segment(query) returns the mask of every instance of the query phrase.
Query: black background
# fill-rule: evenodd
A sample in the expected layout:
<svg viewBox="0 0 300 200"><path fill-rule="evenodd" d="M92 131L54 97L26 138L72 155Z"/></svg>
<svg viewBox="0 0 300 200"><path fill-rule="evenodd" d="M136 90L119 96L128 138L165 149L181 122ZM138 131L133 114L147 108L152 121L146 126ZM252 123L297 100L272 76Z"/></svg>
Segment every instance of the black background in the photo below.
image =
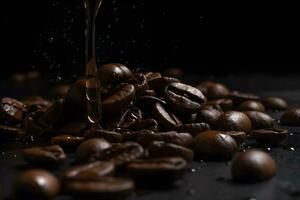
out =
<svg viewBox="0 0 300 200"><path fill-rule="evenodd" d="M299 58L300 33L299 28L300 16L296 5L286 3L236 2L226 3L198 1L185 1L109 0L104 1L97 19L97 56L99 65L108 62L120 62L128 64L131 68L153 69L160 70L167 67L182 67L187 70L205 73L263 72L277 72L282 73L295 71L300 63ZM46 74L61 74L67 76L84 72L84 13L82 0L49 0L39 1L29 0L25 1L16 0L2 2L0 8L1 19L0 44L1 51L0 64L3 76L13 71L24 71L35 68Z"/></svg>

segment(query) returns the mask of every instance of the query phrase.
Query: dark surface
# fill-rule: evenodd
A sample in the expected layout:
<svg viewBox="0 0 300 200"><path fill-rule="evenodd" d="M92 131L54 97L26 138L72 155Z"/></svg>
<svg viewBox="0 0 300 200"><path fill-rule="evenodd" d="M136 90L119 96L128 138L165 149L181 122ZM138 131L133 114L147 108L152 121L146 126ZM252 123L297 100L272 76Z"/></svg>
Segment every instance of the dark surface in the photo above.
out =
<svg viewBox="0 0 300 200"><path fill-rule="evenodd" d="M285 200L300 199L300 151L299 147L300 143L300 128L294 127L284 127L290 129L290 134L286 142L281 147L271 148L270 155L276 160L279 169L277 175L269 181L251 184L236 184L231 181L230 170L230 162L203 162L199 161L193 163L189 172L182 181L178 182L177 187L161 191L142 191L131 197L130 200L140 199L141 200L171 200L175 199L188 200L211 199L230 200L234 199L241 200L250 200L251 198L259 200ZM248 91L255 92L262 96L274 95L285 98L291 106L300 106L300 87L299 76L293 75L286 76L256 75L241 75L243 76L207 77L210 79L215 79L227 84L232 89L244 89L241 91ZM0 199L9 194L13 178L14 178L19 170L24 167L24 162L15 148L20 148L19 145L15 146L16 141L11 143L0 143ZM8 91L2 84L1 93L6 95L13 94L12 90ZM282 112L272 112L271 115L277 119L281 116ZM189 77L189 82L193 82L204 78L196 77ZM254 147L256 143L250 142L248 147ZM67 197L57 198L58 199L70 199Z"/></svg>

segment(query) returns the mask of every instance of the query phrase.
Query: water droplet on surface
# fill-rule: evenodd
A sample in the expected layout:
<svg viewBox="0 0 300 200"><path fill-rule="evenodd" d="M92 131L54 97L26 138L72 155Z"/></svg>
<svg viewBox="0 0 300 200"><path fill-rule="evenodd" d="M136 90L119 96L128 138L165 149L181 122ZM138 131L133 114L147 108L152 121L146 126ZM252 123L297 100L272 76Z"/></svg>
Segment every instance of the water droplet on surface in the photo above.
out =
<svg viewBox="0 0 300 200"><path fill-rule="evenodd" d="M291 132L290 131L289 135L292 136L295 134Z"/></svg>
<svg viewBox="0 0 300 200"><path fill-rule="evenodd" d="M15 158L18 156L15 154L12 156Z"/></svg>
<svg viewBox="0 0 300 200"><path fill-rule="evenodd" d="M49 44L50 43L53 43L54 41L54 37L52 36L51 35L48 39Z"/></svg>
<svg viewBox="0 0 300 200"><path fill-rule="evenodd" d="M191 173L195 173L196 171L196 169L192 168L190 170Z"/></svg>
<svg viewBox="0 0 300 200"><path fill-rule="evenodd" d="M1 152L1 155L4 156L7 154L5 152Z"/></svg>
<svg viewBox="0 0 300 200"><path fill-rule="evenodd" d="M284 145L283 148L284 149L290 151L295 151L296 147L297 146L290 144L286 144L288 145Z"/></svg>

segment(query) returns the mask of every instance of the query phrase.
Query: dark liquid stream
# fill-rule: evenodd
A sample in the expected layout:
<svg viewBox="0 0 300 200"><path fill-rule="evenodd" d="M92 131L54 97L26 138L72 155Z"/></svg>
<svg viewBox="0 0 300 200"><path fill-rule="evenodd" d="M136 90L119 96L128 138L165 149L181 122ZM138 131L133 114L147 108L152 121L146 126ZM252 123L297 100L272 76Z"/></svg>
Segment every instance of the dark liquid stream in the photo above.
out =
<svg viewBox="0 0 300 200"><path fill-rule="evenodd" d="M85 48L86 60L86 92L87 104L88 118L89 122L97 126L101 118L101 106L100 87L100 83L97 77L97 67L95 55L95 22L98 11L101 4L103 0L84 0L84 4L86 13L86 44Z"/></svg>

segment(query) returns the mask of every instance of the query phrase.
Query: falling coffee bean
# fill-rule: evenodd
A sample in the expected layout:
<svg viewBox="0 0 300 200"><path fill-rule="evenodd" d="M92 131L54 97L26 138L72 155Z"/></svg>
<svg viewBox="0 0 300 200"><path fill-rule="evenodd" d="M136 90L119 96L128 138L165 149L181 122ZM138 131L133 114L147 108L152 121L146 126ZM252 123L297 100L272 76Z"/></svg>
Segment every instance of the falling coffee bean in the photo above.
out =
<svg viewBox="0 0 300 200"><path fill-rule="evenodd" d="M262 112L254 111L246 111L248 112L243 112L249 117L250 121L251 119L252 129L256 130L254 129L270 128L274 126L276 121L267 114Z"/></svg>
<svg viewBox="0 0 300 200"><path fill-rule="evenodd" d="M78 162L84 162L95 161L105 149L107 149L111 147L111 145L110 143L103 139L93 138L95 139L89 139L80 144L77 149L75 153L75 157Z"/></svg>
<svg viewBox="0 0 300 200"><path fill-rule="evenodd" d="M277 167L275 161L266 153L262 151L256 150L250 150L243 153L240 153L236 155L232 162L231 170L232 176L232 177L235 181L244 182L255 182L267 180L271 178L275 175L277 171Z"/></svg>
<svg viewBox="0 0 300 200"><path fill-rule="evenodd" d="M33 169L25 171L24 171L19 175L18 176L14 184L13 191L13 195L16 199L33 200L47 200L52 199L56 196L57 196L60 190L60 186L59 182L56 177L49 172L43 170L37 169Z"/></svg>
<svg viewBox="0 0 300 200"><path fill-rule="evenodd" d="M238 148L237 144L233 138L229 135L223 134L217 131L206 131L196 136L193 140L193 149L197 157L210 160L230 160L233 156L238 150Z"/></svg>
<svg viewBox="0 0 300 200"><path fill-rule="evenodd" d="M189 163L193 161L194 154L193 151L188 148L178 145L170 143L166 143L161 141L154 141L149 147L149 156L154 158L155 157L180 157L184 159Z"/></svg>
<svg viewBox="0 0 300 200"><path fill-rule="evenodd" d="M267 129L262 129L254 130L252 133L253 138L259 143L261 144L268 145L278 145L282 143L287 137L289 132L285 129L275 128L265 128Z"/></svg>
<svg viewBox="0 0 300 200"><path fill-rule="evenodd" d="M281 117L281 119L280 120L282 125L293 126L300 126L300 108L292 108L287 110L286 110Z"/></svg>
<svg viewBox="0 0 300 200"><path fill-rule="evenodd" d="M56 145L51 145L53 146L47 146L37 147L27 148L22 150L22 155L25 160L29 163L35 165L48 167L52 167L57 165L65 161L67 157L63 150L60 146Z"/></svg>

